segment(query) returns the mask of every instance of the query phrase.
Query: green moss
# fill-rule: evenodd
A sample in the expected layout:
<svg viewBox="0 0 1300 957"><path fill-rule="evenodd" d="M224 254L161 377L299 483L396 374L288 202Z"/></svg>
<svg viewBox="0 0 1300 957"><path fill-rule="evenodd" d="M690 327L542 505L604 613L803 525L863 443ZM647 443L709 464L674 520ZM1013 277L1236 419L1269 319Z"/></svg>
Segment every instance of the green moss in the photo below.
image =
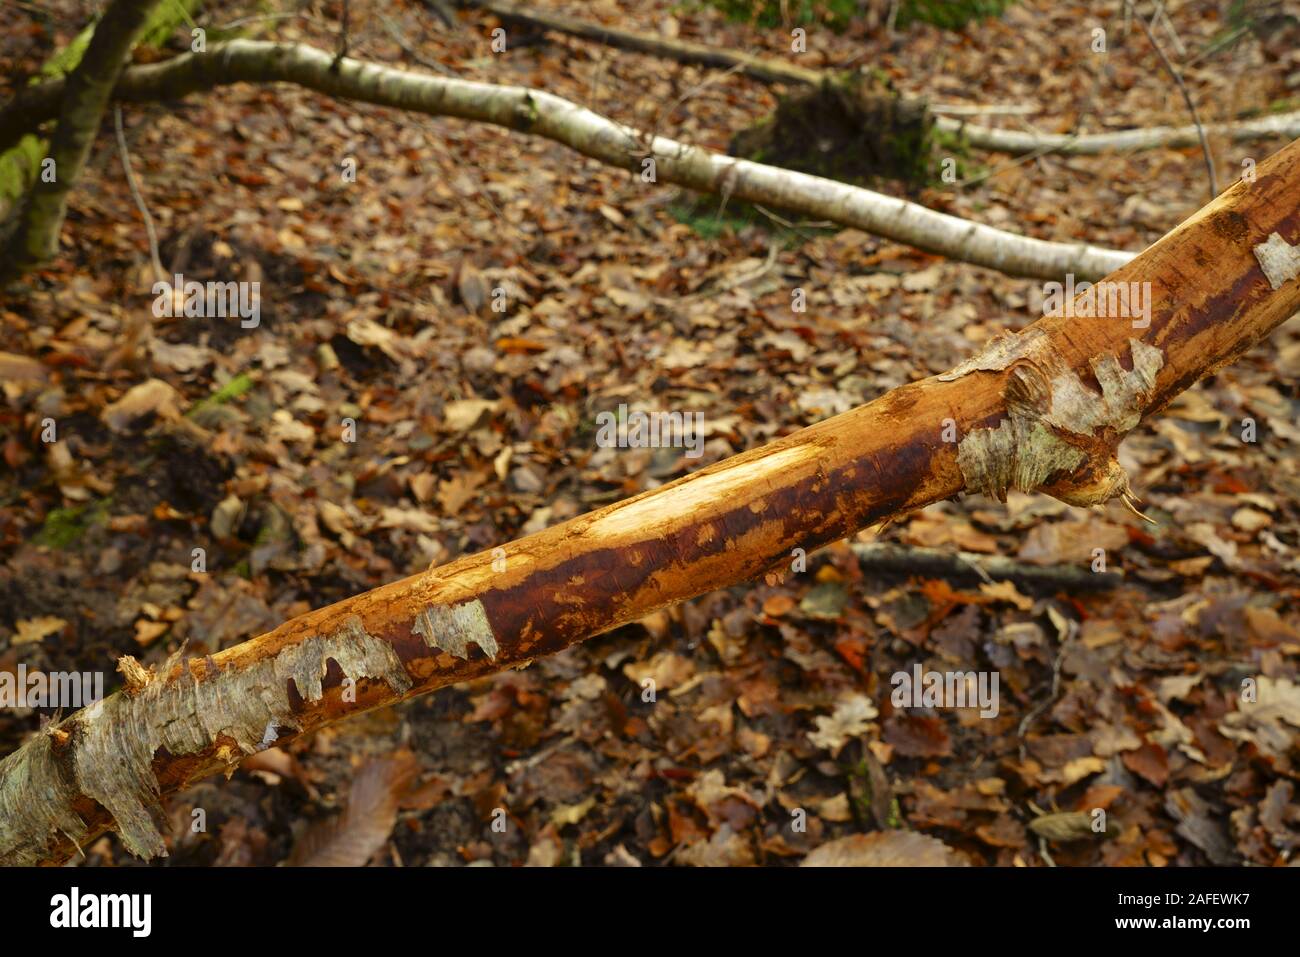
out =
<svg viewBox="0 0 1300 957"><path fill-rule="evenodd" d="M35 182L46 148L45 141L30 133L21 139L16 146L0 155L0 220L16 204L31 183Z"/></svg>
<svg viewBox="0 0 1300 957"><path fill-rule="evenodd" d="M891 798L889 815L886 823L890 828L899 829L904 827L905 823L897 797Z"/></svg>
<svg viewBox="0 0 1300 957"><path fill-rule="evenodd" d="M715 240L724 236L738 234L747 228L760 228L771 234L783 249L795 249L814 236L831 234L838 231L839 227L829 227L797 225L786 226L767 215L751 204L730 199L722 209L718 197L683 193L668 208L669 213L679 222L688 226L698 235L707 240ZM798 219L798 213L788 217L779 212L783 219Z"/></svg>
<svg viewBox="0 0 1300 957"><path fill-rule="evenodd" d="M931 130L931 146L936 162L932 185L943 187L954 185L942 181L942 159L955 159L955 172L957 180L965 180L979 176L987 171L988 167L972 158L977 154L973 153L965 136L959 132L945 130L936 127Z"/></svg>
<svg viewBox="0 0 1300 957"><path fill-rule="evenodd" d="M932 134L932 141L936 149L948 155L963 159L971 157L970 145L964 134L959 132L936 128Z"/></svg>
<svg viewBox="0 0 1300 957"><path fill-rule="evenodd" d="M192 16L203 0L163 0L149 16L139 42L143 45L157 47L164 45L171 37L172 33L183 23L191 30L197 26Z"/></svg>
<svg viewBox="0 0 1300 957"><path fill-rule="evenodd" d="M33 539L37 544L64 550L79 541L92 526L103 522L106 518L111 499L105 499L79 506L56 508L48 512L41 529Z"/></svg>
<svg viewBox="0 0 1300 957"><path fill-rule="evenodd" d="M924 22L947 30L958 30L973 21L999 17L1014 0L902 0L899 7L897 26L901 28L915 22Z"/></svg>
<svg viewBox="0 0 1300 957"><path fill-rule="evenodd" d="M705 239L713 240L729 234L735 234L747 227L756 224L757 211L743 204L727 204L730 208L719 211L717 199L684 194L668 207L669 212L678 222L688 226L695 233Z"/></svg>
<svg viewBox="0 0 1300 957"><path fill-rule="evenodd" d="M41 79L55 78L70 73L80 61L94 33L96 20L86 27L64 48L58 51L43 65L38 74Z"/></svg>

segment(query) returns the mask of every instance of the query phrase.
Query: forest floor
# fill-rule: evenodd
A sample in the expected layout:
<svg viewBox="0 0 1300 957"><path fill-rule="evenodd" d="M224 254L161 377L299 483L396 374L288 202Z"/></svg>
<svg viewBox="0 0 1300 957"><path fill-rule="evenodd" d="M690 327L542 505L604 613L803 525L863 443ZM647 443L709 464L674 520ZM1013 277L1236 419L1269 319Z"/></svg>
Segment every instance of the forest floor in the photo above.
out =
<svg viewBox="0 0 1300 957"><path fill-rule="evenodd" d="M551 142L493 128L334 101L296 88L239 86L177 102L124 108L126 137L169 275L261 282L261 323L154 318L144 224L125 181L110 117L72 199L61 258L0 303L0 350L40 359L40 376L6 378L0 414L0 669L112 670L120 654L155 664L182 645L198 656L252 637L297 614L629 496L953 366L993 335L1035 319L1043 285L920 253L855 231L783 226L586 160ZM1152 526L1116 505L1089 513L1038 495L941 503L860 538L1087 567L1102 548L1119 585L1090 592L862 571L844 543L810 557L807 570L705 596L534 664L340 724L247 759L230 780L208 780L171 800L171 865L367 859L376 864L782 864L851 834L920 831L923 859L1006 865L1286 864L1299 844L1300 719L1300 326L1294 321L1132 433L1122 453ZM1140 29L1109 20L1107 55L1091 52L1092 26L1075 5L1029 0L959 34L917 24L896 36L812 29L800 66L870 64L935 103L1032 103L1033 116L979 119L1061 132L1186 123L1185 106ZM490 51L491 17L466 12L448 29L422 3L352 0L350 53L378 62L546 89L630 124L715 149L775 107L773 91L751 80L550 35ZM1043 238L1141 250L1206 202L1207 172L1196 149L1025 161L975 152L960 160L970 184L930 186L911 195L930 207ZM1185 71L1207 122L1267 111L1294 96L1300 53L1250 37ZM599 2L546 5L582 17L780 57L789 55L789 31L731 22L696 4ZM703 455L596 447L595 415L622 405L703 412L708 436ZM88 20L91 3L55 0L46 28L18 6L0 11L0 76L29 75ZM999 711L895 709L890 676L914 667L998 673ZM250 22L255 35L334 47L337 9L314 3L300 17ZM1189 59L1224 29L1210 4L1184 4L1174 20ZM1280 146L1213 139L1221 186ZM38 712L0 710L0 754L38 729ZM133 861L111 836L85 849L90 865ZM1041 815L1105 809L1107 834ZM869 841L852 850L914 859L892 843ZM234 3L214 14L224 22L262 9ZM1241 702L1243 681L1255 682L1268 706ZM59 445L40 442L44 418L56 420ZM792 289L806 290L807 311L791 311Z"/></svg>

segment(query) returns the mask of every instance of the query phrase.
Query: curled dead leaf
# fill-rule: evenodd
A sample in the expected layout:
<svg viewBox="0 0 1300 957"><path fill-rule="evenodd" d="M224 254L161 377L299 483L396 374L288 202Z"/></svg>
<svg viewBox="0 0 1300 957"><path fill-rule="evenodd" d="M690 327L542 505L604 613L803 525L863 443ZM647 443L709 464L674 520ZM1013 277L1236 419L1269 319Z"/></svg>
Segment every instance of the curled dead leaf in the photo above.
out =
<svg viewBox="0 0 1300 957"><path fill-rule="evenodd" d="M823 844L808 855L800 865L807 867L939 867L968 866L968 862L963 855L936 839L916 832L903 830L890 830L866 834L855 834Z"/></svg>

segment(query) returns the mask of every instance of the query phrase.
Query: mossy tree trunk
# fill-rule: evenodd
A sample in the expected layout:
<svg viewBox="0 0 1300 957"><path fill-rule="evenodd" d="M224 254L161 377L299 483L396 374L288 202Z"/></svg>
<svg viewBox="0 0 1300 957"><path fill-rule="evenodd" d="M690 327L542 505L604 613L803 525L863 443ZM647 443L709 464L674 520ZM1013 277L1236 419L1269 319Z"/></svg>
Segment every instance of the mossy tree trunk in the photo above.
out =
<svg viewBox="0 0 1300 957"><path fill-rule="evenodd" d="M36 181L43 160L47 157L49 148L48 138L34 132L24 135L18 143L0 151L0 223L7 222L11 213ZM164 0L150 15L142 34L140 46L161 47L180 24L187 23L201 4L201 0ZM69 43L44 63L33 83L65 77L78 66L95 31L96 23L90 23Z"/></svg>
<svg viewBox="0 0 1300 957"><path fill-rule="evenodd" d="M0 267L0 281L6 280L55 256L67 205L67 195L79 176L89 154L114 87L132 49L143 34L161 0L112 0L93 32L80 59L65 82L56 129L50 140L48 155L40 161L35 181L24 201L17 207L3 241L7 249Z"/></svg>

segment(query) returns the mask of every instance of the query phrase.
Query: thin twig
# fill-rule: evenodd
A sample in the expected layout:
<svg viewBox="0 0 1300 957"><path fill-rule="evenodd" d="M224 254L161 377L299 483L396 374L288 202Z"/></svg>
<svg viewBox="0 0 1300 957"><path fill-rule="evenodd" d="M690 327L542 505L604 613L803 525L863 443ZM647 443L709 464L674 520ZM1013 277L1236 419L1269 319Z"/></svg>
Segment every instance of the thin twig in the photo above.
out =
<svg viewBox="0 0 1300 957"><path fill-rule="evenodd" d="M167 278L161 262L158 241L153 219L145 202L132 168L127 142L124 132L120 105L114 104L114 116L116 137L122 165L130 192L143 219L148 240L151 261L157 282L166 282Z"/></svg>
<svg viewBox="0 0 1300 957"><path fill-rule="evenodd" d="M1187 67L1194 66L1202 60L1216 55L1223 50L1230 47L1251 29L1248 25L1242 25L1232 30L1227 34L1206 43L1204 47L1186 62Z"/></svg>
<svg viewBox="0 0 1300 957"><path fill-rule="evenodd" d="M832 228L835 224L829 220L806 220L792 221L780 216L757 203L752 203L755 209L779 225L790 230L798 230L802 228L817 228L821 229Z"/></svg>
<svg viewBox="0 0 1300 957"><path fill-rule="evenodd" d="M337 72L342 61L349 53L349 25L350 15L349 0L342 0L341 7L340 29L336 41L336 51L332 69Z"/></svg>
<svg viewBox="0 0 1300 957"><path fill-rule="evenodd" d="M1218 194L1217 179L1213 160L1207 138L1193 100L1181 74L1168 58L1156 39L1150 24L1142 17L1138 15L1137 19L1149 41L1156 51L1166 70L1177 86L1183 98L1197 131L1207 168L1210 184L1210 198L1214 199ZM1151 20L1153 24L1165 10L1162 2Z"/></svg>
<svg viewBox="0 0 1300 957"><path fill-rule="evenodd" d="M425 59L410 45L403 39L399 26L389 17L379 10L378 14L390 36L409 57L417 64L447 76L457 76L456 72L442 63Z"/></svg>
<svg viewBox="0 0 1300 957"><path fill-rule="evenodd" d="M753 270L720 279L714 287L688 295L679 297L655 297L655 302L664 305L677 305L696 302L719 296L736 288L753 283L767 275L776 263L779 252L779 244L774 236L770 238L768 254L762 265Z"/></svg>
<svg viewBox="0 0 1300 957"><path fill-rule="evenodd" d="M225 23L215 29L223 31L228 31L247 24L257 22L299 19L328 28L327 24L323 21L310 15L297 12L293 13L263 14L242 17Z"/></svg>
<svg viewBox="0 0 1300 957"><path fill-rule="evenodd" d="M1034 706L1023 718L1018 727L1017 736L1019 740L1019 752L1022 763L1026 760L1027 752L1025 738L1027 731L1040 716L1058 699L1060 691L1061 670L1066 649L1064 641L1056 653L1053 663L1053 671L1051 692L1049 696ZM1071 634L1075 627L1071 624ZM1066 641L1070 640L1071 636L1067 635Z"/></svg>
<svg viewBox="0 0 1300 957"><path fill-rule="evenodd" d="M1162 21L1179 57L1185 59L1188 51L1178 35L1174 26L1163 3L1161 3L1155 16Z"/></svg>

